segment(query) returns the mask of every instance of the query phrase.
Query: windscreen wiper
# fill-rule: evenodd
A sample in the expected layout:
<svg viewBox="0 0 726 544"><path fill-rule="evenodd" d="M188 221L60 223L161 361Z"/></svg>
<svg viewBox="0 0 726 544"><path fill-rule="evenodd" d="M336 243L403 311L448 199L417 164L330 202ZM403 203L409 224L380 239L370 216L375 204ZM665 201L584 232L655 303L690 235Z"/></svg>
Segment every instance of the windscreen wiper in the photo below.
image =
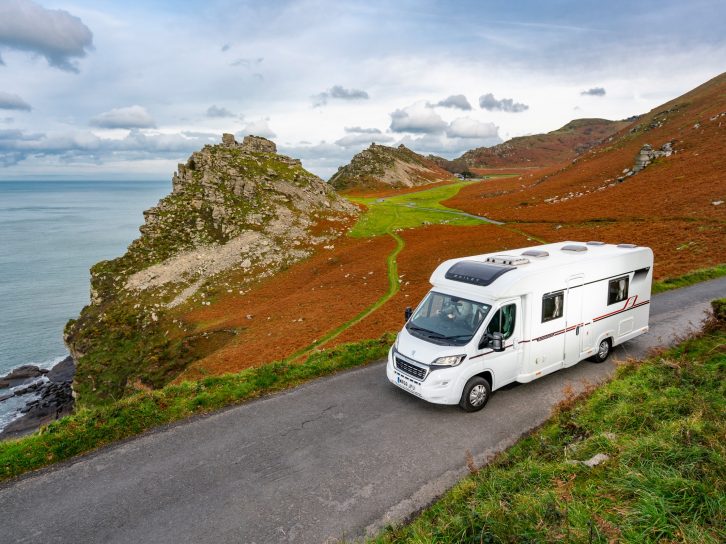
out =
<svg viewBox="0 0 726 544"><path fill-rule="evenodd" d="M416 330L422 332L428 336L432 338L442 339L447 338L446 336L431 330L421 327L414 325L410 324L407 326L411 329Z"/></svg>

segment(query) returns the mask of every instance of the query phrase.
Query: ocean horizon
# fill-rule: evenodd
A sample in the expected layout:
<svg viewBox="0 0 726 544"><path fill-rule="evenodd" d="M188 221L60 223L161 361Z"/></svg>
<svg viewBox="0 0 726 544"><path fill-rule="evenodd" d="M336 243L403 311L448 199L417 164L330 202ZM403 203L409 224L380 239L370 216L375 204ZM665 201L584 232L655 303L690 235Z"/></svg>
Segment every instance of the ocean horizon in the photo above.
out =
<svg viewBox="0 0 726 544"><path fill-rule="evenodd" d="M0 181L0 315L0 375L6 374L10 369L26 364L48 367L68 353L63 341L63 329L68 320L76 317L89 300L89 269L94 263L122 255L130 243L139 236L139 226L143 224L143 211L154 205L171 190L171 181L138 181L38 180Z"/></svg>

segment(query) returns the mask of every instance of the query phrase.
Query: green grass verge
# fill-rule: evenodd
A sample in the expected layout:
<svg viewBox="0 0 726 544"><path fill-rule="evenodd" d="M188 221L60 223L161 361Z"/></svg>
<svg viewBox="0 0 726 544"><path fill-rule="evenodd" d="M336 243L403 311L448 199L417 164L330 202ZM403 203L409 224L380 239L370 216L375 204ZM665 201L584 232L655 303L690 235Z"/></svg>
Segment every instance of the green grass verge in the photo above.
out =
<svg viewBox="0 0 726 544"><path fill-rule="evenodd" d="M652 288L652 293L655 294L687 286L701 282L726 276L726 263L709 268L696 270L680 277L672 278L668 278L654 282Z"/></svg>
<svg viewBox="0 0 726 544"><path fill-rule="evenodd" d="M621 366L612 380L581 401L573 400L563 404L546 425L499 456L495 461L466 478L410 524L384 532L372 542L380 544L396 542L437 543L548 542L686 542L711 543L726 542L726 344L726 326L723 321L706 332L644 362ZM592 469L578 462L602 453L610 458ZM726 299L714 310L726 320Z"/></svg>
<svg viewBox="0 0 726 544"><path fill-rule="evenodd" d="M389 333L378 339L346 344L311 354L303 364L278 362L234 374L204 378L197 382L187 382L177 385L168 385L158 390L136 394L105 406L81 409L72 415L52 423L35 434L20 439L0 442L0 480L14 477L26 472L91 451L107 444L133 436L155 427L183 419L193 415L210 412L266 394L298 385L306 381L345 369L363 365L385 356L395 337Z"/></svg>
<svg viewBox="0 0 726 544"><path fill-rule="evenodd" d="M452 209L442 205L441 201L451 198L457 194L461 188L474 182L460 182L452 184L412 193L382 198L350 198L351 201L365 205L367 210L350 231L351 237L368 237L382 235L398 229L418 227L428 223L444 223L461 226L482 224L482 220L464 215L458 210Z"/></svg>

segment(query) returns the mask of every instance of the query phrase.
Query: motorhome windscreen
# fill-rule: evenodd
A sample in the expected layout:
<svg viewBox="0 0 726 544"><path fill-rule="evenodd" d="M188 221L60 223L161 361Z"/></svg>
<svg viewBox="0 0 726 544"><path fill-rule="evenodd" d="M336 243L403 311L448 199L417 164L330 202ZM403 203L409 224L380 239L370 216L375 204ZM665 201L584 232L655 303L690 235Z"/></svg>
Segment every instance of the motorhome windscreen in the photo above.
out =
<svg viewBox="0 0 726 544"><path fill-rule="evenodd" d="M491 308L490 305L432 291L428 294L406 326L407 331L414 336L439 345L464 345L468 343L477 331Z"/></svg>
<svg viewBox="0 0 726 544"><path fill-rule="evenodd" d="M488 286L504 273L515 269L515 267L498 265L473 261L459 261L452 266L445 274L445 278L451 280L481 286Z"/></svg>

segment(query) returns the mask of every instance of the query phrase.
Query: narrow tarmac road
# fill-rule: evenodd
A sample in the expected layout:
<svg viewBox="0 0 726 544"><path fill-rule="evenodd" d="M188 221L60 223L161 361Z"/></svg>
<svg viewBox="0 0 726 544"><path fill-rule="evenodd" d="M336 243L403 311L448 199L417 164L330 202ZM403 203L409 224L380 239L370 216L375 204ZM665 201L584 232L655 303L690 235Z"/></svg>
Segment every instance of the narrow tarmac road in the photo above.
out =
<svg viewBox="0 0 726 544"><path fill-rule="evenodd" d="M465 461L468 450L479 464L514 443L522 435L545 421L568 383L581 388L583 381L600 382L613 373L614 360L598 365L586 361L527 385L512 385L495 393L485 410L469 415L454 407L429 405L388 384L382 362L322 379L290 391L159 430L90 455L0 485L0 542L149 543L254 543L281 542L312 543L358 538L389 523L401 520L432 501L466 473ZM699 324L711 299L726 296L726 277L653 297L651 308L651 332L616 350L613 359L642 356L649 348L668 344Z"/></svg>

